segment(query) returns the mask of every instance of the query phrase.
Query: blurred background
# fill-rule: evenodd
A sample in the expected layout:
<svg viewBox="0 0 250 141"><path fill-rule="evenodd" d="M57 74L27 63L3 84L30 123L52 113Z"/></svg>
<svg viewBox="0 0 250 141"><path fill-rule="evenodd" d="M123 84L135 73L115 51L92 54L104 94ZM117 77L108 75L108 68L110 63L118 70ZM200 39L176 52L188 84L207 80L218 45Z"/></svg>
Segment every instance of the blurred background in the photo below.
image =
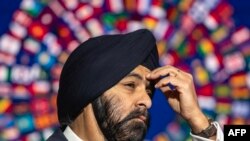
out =
<svg viewBox="0 0 250 141"><path fill-rule="evenodd" d="M146 28L152 31L156 38L159 52L161 65L173 65L193 74L200 105L203 111L210 117L218 121L221 125L228 124L250 124L250 30L249 1L223 0L98 0L0 0L0 141L14 140L25 141L44 141L58 126L56 107L56 100L59 76L64 63L70 53L82 42L91 37L106 34L124 33L142 28ZM187 124L170 109L163 96L158 90L153 99L153 105L151 109L151 125L145 140L164 141L183 141L190 140L190 130Z"/></svg>

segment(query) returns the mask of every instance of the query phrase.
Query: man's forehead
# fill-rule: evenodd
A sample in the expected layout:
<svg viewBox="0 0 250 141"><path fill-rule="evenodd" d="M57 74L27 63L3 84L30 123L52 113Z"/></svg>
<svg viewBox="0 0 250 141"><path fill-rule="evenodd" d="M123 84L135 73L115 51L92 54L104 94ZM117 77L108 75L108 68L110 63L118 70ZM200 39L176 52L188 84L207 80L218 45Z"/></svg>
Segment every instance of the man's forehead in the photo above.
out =
<svg viewBox="0 0 250 141"><path fill-rule="evenodd" d="M137 66L133 71L132 69L131 73L138 73L144 75L142 74L147 74L151 72L151 70L141 65Z"/></svg>
<svg viewBox="0 0 250 141"><path fill-rule="evenodd" d="M148 83L149 82L146 78L146 75L150 73L152 71L147 68L141 65L140 65L138 66L133 70L126 76L125 77L124 79L128 79L131 78L135 79L133 78L138 79L144 81Z"/></svg>

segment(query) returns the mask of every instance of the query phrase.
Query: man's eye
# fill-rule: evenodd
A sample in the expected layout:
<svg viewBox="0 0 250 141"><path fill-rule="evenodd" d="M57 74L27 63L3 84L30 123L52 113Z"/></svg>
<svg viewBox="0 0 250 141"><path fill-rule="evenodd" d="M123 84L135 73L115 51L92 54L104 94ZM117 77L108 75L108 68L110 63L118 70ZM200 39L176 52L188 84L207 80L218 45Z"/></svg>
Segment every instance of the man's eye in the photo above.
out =
<svg viewBox="0 0 250 141"><path fill-rule="evenodd" d="M135 89L133 88L135 88L135 84L133 83L128 83L124 85L127 87Z"/></svg>
<svg viewBox="0 0 250 141"><path fill-rule="evenodd" d="M152 90L148 89L147 91L146 89L147 94L151 96L152 94Z"/></svg>

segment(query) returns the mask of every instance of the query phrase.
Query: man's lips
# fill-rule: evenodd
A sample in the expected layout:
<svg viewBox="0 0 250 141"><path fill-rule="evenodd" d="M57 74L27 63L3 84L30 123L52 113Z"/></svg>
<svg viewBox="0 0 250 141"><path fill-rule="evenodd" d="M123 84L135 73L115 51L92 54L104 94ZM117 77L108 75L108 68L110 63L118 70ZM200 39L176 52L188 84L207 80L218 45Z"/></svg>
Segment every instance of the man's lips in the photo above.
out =
<svg viewBox="0 0 250 141"><path fill-rule="evenodd" d="M139 119L145 123L146 123L147 118L145 116L141 115L138 117L137 118Z"/></svg>

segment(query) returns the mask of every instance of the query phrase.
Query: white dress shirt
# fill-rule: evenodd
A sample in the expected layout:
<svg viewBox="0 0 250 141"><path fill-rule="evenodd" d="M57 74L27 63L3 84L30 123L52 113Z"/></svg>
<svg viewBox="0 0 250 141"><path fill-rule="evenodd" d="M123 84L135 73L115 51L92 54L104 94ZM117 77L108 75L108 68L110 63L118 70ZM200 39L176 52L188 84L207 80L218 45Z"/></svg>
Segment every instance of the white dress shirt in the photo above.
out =
<svg viewBox="0 0 250 141"><path fill-rule="evenodd" d="M69 141L84 141L74 133L69 126L67 126L63 133L68 140ZM219 122L215 122L211 123L214 124L216 126L217 130L217 136L216 141L224 141L224 136L221 128L219 124L217 123ZM198 136L191 133L190 134L191 136L193 141L212 141L212 140Z"/></svg>
<svg viewBox="0 0 250 141"><path fill-rule="evenodd" d="M68 141L84 141L82 139L75 134L69 126L67 126L63 133L65 137L66 137Z"/></svg>

